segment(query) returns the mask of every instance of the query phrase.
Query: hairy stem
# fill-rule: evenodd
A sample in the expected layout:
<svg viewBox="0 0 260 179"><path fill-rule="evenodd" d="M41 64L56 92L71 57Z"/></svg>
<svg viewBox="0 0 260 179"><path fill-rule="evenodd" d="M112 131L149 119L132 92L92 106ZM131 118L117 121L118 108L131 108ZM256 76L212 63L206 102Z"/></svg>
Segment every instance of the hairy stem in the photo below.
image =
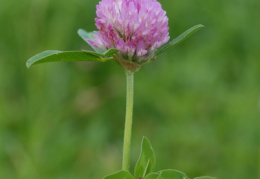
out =
<svg viewBox="0 0 260 179"><path fill-rule="evenodd" d="M123 158L122 169L128 171L129 171L130 161L130 154L131 138L132 124L133 106L133 98L134 88L133 90L134 84L134 72L128 71L126 71L127 86L126 99L126 107L125 126L124 135L123 154Z"/></svg>

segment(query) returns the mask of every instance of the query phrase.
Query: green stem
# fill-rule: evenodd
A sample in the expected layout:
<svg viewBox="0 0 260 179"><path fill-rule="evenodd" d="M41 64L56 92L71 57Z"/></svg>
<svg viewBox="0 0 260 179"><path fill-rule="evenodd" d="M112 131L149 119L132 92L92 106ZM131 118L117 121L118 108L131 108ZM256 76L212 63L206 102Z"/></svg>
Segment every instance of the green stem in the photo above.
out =
<svg viewBox="0 0 260 179"><path fill-rule="evenodd" d="M130 155L131 137L132 124L133 106L133 98L134 76L134 72L128 71L126 71L127 86L126 103L126 109L125 126L124 135L123 154L123 158L122 169L128 171L129 171L130 159Z"/></svg>

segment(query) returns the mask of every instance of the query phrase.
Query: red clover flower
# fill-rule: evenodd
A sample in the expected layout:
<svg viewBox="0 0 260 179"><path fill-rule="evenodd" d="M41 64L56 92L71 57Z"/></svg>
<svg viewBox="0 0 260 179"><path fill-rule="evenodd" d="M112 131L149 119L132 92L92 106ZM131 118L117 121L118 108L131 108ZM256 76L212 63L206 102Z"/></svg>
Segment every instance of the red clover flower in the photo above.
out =
<svg viewBox="0 0 260 179"><path fill-rule="evenodd" d="M139 64L141 64L153 57L155 51L170 40L169 33L168 18L160 3L155 0L102 0L97 6L97 12L96 10L97 17L95 20L98 30L94 36L94 40L87 40L90 45L104 51L113 48L118 49L120 52L115 55L117 60L129 60Z"/></svg>

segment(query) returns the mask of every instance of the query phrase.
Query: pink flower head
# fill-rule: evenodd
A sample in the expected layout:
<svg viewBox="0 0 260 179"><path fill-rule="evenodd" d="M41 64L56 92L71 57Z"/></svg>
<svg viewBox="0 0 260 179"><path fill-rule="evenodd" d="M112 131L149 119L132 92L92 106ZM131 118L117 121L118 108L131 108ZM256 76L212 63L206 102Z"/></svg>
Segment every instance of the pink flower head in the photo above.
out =
<svg viewBox="0 0 260 179"><path fill-rule="evenodd" d="M107 50L113 48L119 49L119 53L117 54L121 59L130 60L134 62L140 63L144 61L153 57L153 55L157 48L168 42L170 38L169 35L168 19L165 12L162 8L161 4L155 0L102 0L97 6L97 17L95 20L98 30L94 36L94 40L87 40L91 45L102 50Z"/></svg>

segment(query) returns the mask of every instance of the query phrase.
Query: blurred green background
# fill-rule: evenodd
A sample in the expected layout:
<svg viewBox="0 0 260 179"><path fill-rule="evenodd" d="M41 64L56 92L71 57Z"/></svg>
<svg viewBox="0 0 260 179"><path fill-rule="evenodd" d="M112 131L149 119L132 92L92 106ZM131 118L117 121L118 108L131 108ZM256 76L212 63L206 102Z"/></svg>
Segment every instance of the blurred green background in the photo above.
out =
<svg viewBox="0 0 260 179"><path fill-rule="evenodd" d="M32 56L47 49L70 50L89 49L88 45L77 36L77 29L83 28L89 31L96 30L94 23L96 0L0 0L0 155L0 179L98 179L121 168L122 145L125 105L125 76L123 70L113 62L101 63L94 62L82 63L52 63L35 66L28 70L25 66L26 60ZM173 168L185 172L190 178L201 175L211 175L223 179L260 179L260 44L260 22L260 0L160 0L169 17L170 34L172 39L191 26L201 23L206 27L174 49L164 54L155 62L139 71L135 76L135 99L132 150L132 171L139 154L142 136L147 136L153 144L157 157L156 169Z"/></svg>

